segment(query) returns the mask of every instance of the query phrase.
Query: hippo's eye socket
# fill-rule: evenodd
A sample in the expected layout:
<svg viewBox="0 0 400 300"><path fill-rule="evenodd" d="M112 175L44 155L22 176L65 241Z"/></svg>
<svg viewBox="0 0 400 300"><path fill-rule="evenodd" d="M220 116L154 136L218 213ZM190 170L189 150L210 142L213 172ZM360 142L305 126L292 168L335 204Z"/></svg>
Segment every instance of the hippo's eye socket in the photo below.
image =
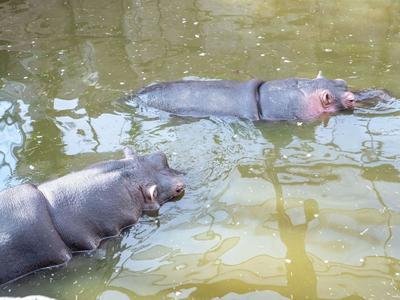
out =
<svg viewBox="0 0 400 300"><path fill-rule="evenodd" d="M321 102L324 107L326 107L330 105L333 101L333 98L329 91L323 91L321 97Z"/></svg>

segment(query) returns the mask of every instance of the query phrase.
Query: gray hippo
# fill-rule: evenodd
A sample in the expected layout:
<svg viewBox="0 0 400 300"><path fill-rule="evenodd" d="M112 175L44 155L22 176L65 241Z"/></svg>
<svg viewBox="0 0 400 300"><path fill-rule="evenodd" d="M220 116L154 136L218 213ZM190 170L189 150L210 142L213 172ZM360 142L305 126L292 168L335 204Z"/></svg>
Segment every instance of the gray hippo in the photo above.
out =
<svg viewBox="0 0 400 300"><path fill-rule="evenodd" d="M0 192L0 285L39 269L64 264L70 260L73 252L93 250L98 247L102 239L118 235L122 229L136 223L144 211L157 211L160 205L182 194L184 190L183 174L169 167L165 156L162 152L144 156L138 156L130 149L125 149L125 158L98 163L82 170L36 186L32 184L24 184Z"/></svg>
<svg viewBox="0 0 400 300"><path fill-rule="evenodd" d="M220 80L189 80L152 84L140 90L132 96L137 102L178 115L201 117L213 115L230 116L253 120L311 120L325 114L335 113L342 110L353 110L356 101L365 99L371 96L382 96L383 90L375 91L371 90L365 91L357 95L349 90L345 81L341 79L327 80L320 72L315 79L292 78L265 82L257 79L246 81Z"/></svg>

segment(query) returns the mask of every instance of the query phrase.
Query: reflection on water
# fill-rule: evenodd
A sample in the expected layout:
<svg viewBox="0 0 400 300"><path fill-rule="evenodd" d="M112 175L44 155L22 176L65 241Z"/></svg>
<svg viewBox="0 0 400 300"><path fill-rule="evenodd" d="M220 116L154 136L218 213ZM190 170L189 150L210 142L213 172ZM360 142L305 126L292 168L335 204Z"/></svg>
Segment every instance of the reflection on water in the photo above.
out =
<svg viewBox="0 0 400 300"><path fill-rule="evenodd" d="M81 168L95 161L121 157L117 150L132 144L139 153L165 151L173 167L185 171L188 187L183 200L165 205L157 217L144 217L139 225L125 232L121 238L106 241L98 251L78 256L65 269L44 270L1 288L0 295L42 294L61 299L134 299L138 298L195 299L391 299L400 297L400 186L399 97L400 5L398 1L272 1L219 0L159 1L50 1L25 0L21 1L0 1L0 189L26 182L41 182ZM396 98L385 102L372 102L350 114L342 114L310 123L255 123L234 119L205 118L201 119L170 117L159 112L125 105L119 100L127 92L154 81L174 80L187 76L235 79L259 78L272 79L294 76L313 77L321 68L328 77L343 77L356 89L379 87L389 89Z"/></svg>

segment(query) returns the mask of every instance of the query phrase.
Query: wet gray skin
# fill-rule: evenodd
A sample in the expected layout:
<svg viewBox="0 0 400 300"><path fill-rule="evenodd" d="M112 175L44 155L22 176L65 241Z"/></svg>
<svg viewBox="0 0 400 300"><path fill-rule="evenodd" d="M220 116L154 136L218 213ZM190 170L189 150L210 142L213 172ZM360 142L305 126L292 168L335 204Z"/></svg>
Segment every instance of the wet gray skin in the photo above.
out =
<svg viewBox="0 0 400 300"><path fill-rule="evenodd" d="M353 93L349 90L345 81L341 79L330 80L323 77L320 72L315 79L306 79L294 78L264 82L259 80L240 81L220 80L187 80L154 84L144 88L134 95L138 102L165 111L178 115L201 116L219 115L224 116L233 116L253 120L311 120L325 114L329 114L344 110L350 110L354 108L356 99Z"/></svg>
<svg viewBox="0 0 400 300"><path fill-rule="evenodd" d="M98 247L102 239L118 235L123 228L135 224L144 211L157 211L161 204L182 194L184 189L182 173L169 168L165 154L161 152L144 156L136 156L131 149L126 149L124 159L101 162L85 169L39 185L25 184L0 192L0 285L38 269L63 264L70 260L73 252L92 250Z"/></svg>

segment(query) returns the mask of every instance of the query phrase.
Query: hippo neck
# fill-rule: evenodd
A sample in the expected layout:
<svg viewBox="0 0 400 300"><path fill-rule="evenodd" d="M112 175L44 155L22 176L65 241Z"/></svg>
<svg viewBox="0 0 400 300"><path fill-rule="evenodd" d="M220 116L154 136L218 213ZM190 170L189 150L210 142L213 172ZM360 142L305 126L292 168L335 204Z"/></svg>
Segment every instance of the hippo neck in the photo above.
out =
<svg viewBox="0 0 400 300"><path fill-rule="evenodd" d="M257 107L258 118L259 120L263 120L263 111L261 103L260 94L260 87L266 82L262 81L259 81L257 87L256 85L255 93L256 109Z"/></svg>
<svg viewBox="0 0 400 300"><path fill-rule="evenodd" d="M258 98L257 102L259 114L261 120L294 120L299 119L299 112L301 109L304 95L302 93L297 87L297 80L293 79L286 80L266 81L258 87Z"/></svg>

